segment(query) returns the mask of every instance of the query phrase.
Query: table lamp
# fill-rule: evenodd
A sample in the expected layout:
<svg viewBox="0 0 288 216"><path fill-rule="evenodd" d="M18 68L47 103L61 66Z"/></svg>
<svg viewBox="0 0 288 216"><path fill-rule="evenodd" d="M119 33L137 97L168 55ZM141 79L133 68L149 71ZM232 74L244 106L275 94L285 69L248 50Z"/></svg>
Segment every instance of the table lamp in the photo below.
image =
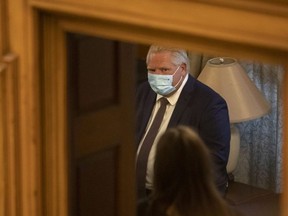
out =
<svg viewBox="0 0 288 216"><path fill-rule="evenodd" d="M240 144L240 137L238 129L233 124L258 118L268 113L271 107L264 97L248 76L241 65L233 58L227 57L218 57L209 60L198 77L198 80L210 87L223 97L226 101L228 106L231 129L231 133L230 152L227 167L228 174L231 174L235 170L239 156Z"/></svg>

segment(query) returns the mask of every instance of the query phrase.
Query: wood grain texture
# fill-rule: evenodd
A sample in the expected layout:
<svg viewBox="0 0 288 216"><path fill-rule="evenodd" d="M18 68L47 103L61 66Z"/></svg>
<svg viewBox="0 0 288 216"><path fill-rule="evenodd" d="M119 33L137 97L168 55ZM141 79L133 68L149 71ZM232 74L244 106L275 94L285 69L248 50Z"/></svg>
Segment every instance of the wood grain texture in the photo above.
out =
<svg viewBox="0 0 288 216"><path fill-rule="evenodd" d="M55 188L48 194L42 194L42 178L43 170L39 167L43 159L41 153L42 141L53 143L66 142L65 118L57 118L65 114L65 99L65 90L56 91L47 87L52 93L45 100L50 103L48 107L52 114L39 110L41 101L39 75L39 68L43 67L54 72L66 71L65 64L64 42L61 34L68 29L75 29L79 32L89 33L107 38L127 41L144 44L159 43L185 47L193 51L210 54L223 54L238 57L276 63L287 64L288 54L288 6L284 0L270 1L231 1L224 0L200 2L181 1L125 0L120 1L114 0L105 1L100 0L6 0L0 7L0 43L1 63L4 56L9 52L16 53L19 58L18 66L17 89L18 97L17 102L19 113L17 124L19 124L19 168L19 196L17 197L19 206L12 204L15 209L20 206L21 212L17 211L17 215L26 216L58 215L67 216L67 188L60 186ZM55 168L45 186L55 186L57 181L63 186L67 180L66 173L61 172L67 165L61 156L66 153L65 147L54 144L46 150L51 153L57 151L55 163L51 163L51 169ZM53 61L57 66L42 65L39 55L39 40L47 32L49 40L58 40L59 49L54 48L61 59L55 60L50 56L46 56L49 62ZM283 166L284 192L282 198L282 216L288 216L288 180L287 161L288 149L285 144L283 148L284 160ZM58 19L64 20L61 24L61 30L56 30L54 21L50 22L48 29L40 27L42 13ZM288 118L286 114L288 108L287 99L287 85L288 79L286 75L285 79L284 128L284 142L288 143ZM65 81L65 75L61 73L58 78L48 79L48 85L56 84L61 90ZM48 203L49 210L45 211L41 202L45 195L56 200L52 203ZM53 130L53 137L42 137L43 130L49 133ZM131 175L131 170L121 167L127 176ZM43 129L41 115L44 115L45 128ZM129 126L131 120L124 122L124 126ZM124 206L126 199L119 202ZM124 215L125 209L119 214ZM125 206L129 208L129 201ZM124 141L130 141L126 137ZM14 172L11 167L10 172Z"/></svg>

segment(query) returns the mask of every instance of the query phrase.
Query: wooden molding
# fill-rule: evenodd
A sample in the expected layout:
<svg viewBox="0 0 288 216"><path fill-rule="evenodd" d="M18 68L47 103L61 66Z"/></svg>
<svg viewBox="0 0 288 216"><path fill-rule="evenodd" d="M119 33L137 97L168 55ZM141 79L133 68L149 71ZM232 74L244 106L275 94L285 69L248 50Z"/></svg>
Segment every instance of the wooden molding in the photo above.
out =
<svg viewBox="0 0 288 216"><path fill-rule="evenodd" d="M63 30L76 29L76 25L79 32L84 32L88 34L101 36L107 38L145 44L158 43L180 46L184 47L192 51L205 53L214 55L219 54L223 54L241 58L255 59L268 62L284 64L287 60L288 52L288 16L286 16L287 7L283 7L280 13L273 9L269 9L269 4L266 2L262 4L258 2L260 9L255 5L248 11L242 4L226 5L216 4L210 5L206 3L171 1L136 1L128 0L120 3L114 0L104 2L99 0L86 0L81 2L72 0L68 2L58 1L30 0L29 3L31 7L39 13L48 14L56 19L61 20L59 24ZM286 183L284 183L284 194L281 202L286 203L288 199L287 195ZM56 214L56 209L57 201L51 203L51 215ZM55 176L57 172L56 170L52 178L61 178L57 180L65 181L65 175ZM282 211L283 216L288 214L288 208L283 204ZM58 33L48 36L51 38L62 40ZM50 120L47 118L47 122L53 127L58 119ZM64 70L61 60L57 64ZM51 191L50 197L54 196L56 192ZM54 139L65 139L58 133L59 137ZM65 206L61 212L66 215ZM57 70L50 65L50 70ZM59 196L54 198L59 201ZM285 126L285 132L287 132L287 126ZM64 125L62 129L65 134ZM264 12L269 10L269 14ZM286 149L284 154L288 154ZM51 185L56 184L51 181ZM53 167L57 168L55 163ZM53 99L49 102L53 103Z"/></svg>
<svg viewBox="0 0 288 216"><path fill-rule="evenodd" d="M6 204L7 193L6 192L6 185L7 179L5 162L6 158L6 144L4 136L5 136L5 123L4 119L5 105L5 94L4 88L5 80L4 80L7 67L5 64L1 63L0 66L0 165L0 212L0 216L5 216L7 211Z"/></svg>
<svg viewBox="0 0 288 216"><path fill-rule="evenodd" d="M0 6L0 33L1 31L0 38L0 56L3 56L8 50L9 39L8 34L8 30L7 13L6 14L7 6L7 2L6 0L2 0Z"/></svg>
<svg viewBox="0 0 288 216"><path fill-rule="evenodd" d="M67 181L68 169L67 165L68 161L67 151L66 116L66 103L66 68L65 60L66 61L64 35L58 25L57 20L52 17L47 17L43 19L43 44L41 44L43 51L44 64L41 68L43 72L40 78L40 82L42 85L42 93L43 97L41 103L44 110L42 123L43 127L43 134L49 136L45 136L42 143L43 169L44 176L42 178L45 187L43 197L46 203L42 205L46 206L43 214L51 216L64 215L62 216L68 215L68 188ZM58 53L51 53L50 50L54 50Z"/></svg>
<svg viewBox="0 0 288 216"><path fill-rule="evenodd" d="M226 54L238 57L256 58L264 61L285 62L288 51L288 17L282 16L276 13L264 14L258 11L248 11L242 8L238 9L191 2L162 1L158 3L147 1L125 1L118 4L114 1L102 2L104 1L96 1L80 4L70 0L69 4L59 1L55 2L36 0L31 0L31 6L40 10L63 16L73 15L89 22L93 21L95 26L102 25L107 29L105 37L109 36L116 39L127 40L139 43L155 43L172 44L185 47L193 51L201 52L205 52L209 54Z"/></svg>
<svg viewBox="0 0 288 216"><path fill-rule="evenodd" d="M44 56L51 65L42 66L52 72L52 78L44 74L43 78L49 85L42 87L49 93L45 99L45 110L41 110L44 122L40 122L39 116L39 105L41 96L38 92L40 88L38 78L41 65L38 48L40 36L36 34L44 34L45 40L58 40L57 45L63 46L63 30L73 29L77 26L78 31L107 38L132 42L141 44L160 43L184 47L192 51L214 55L223 54L241 58L255 59L267 62L286 64L288 55L288 7L284 0L273 1L270 5L267 1L254 1L242 3L234 1L220 0L216 2L176 1L161 1L147 0L143 1L127 0L119 2L119 0L82 0L6 0L4 4L0 5L0 52L12 51L21 57L7 64L14 68L14 62L18 61L17 66L18 75L17 82L19 97L13 106L19 105L19 118L20 136L15 134L21 145L19 149L20 160L15 163L21 163L19 170L15 170L13 165L10 171L15 172L19 171L20 178L16 180L15 173L10 177L18 183L11 195L17 193L19 201L14 202L12 197L13 206L15 211L10 214L2 213L6 216L32 216L45 215L52 216L56 215L67 216L67 189L65 185L67 178L66 173L60 172L66 168L66 162L61 157L66 154L66 149L56 145L48 146L47 143L60 143L66 141L65 119L58 116L65 116L65 93L64 86L60 86L65 81L65 74L60 72L66 71L64 47L53 47L60 59L53 58L53 52ZM288 191L287 187L288 181L287 162L288 148L283 147L284 158L284 192L282 200L282 215L288 215ZM41 170L42 156L52 157L51 152L58 152L49 170ZM42 176L44 172L50 177L44 186L52 190L47 194L42 194L41 187ZM53 137L42 137L40 123L45 123L44 132L53 132ZM45 27L40 29L41 14L52 17L45 21ZM287 122L288 118L284 116L285 120L284 137L284 142L287 142ZM42 197L48 203L46 211L41 207ZM0 194L0 209L3 204L4 197ZM7 17L2 12L8 3ZM3 98L0 98L0 111L3 110ZM46 49L50 43L44 42L44 54ZM284 110L288 109L287 99L284 104ZM0 140L0 153L3 157L2 145ZM0 67L0 73L9 71ZM49 118L48 110L52 112L53 118ZM0 171L0 181L5 177ZM286 75L284 82L288 83L288 79ZM47 151L42 155L40 150ZM56 90L50 87L56 85ZM6 80L0 78L1 83ZM285 92L287 98L287 86Z"/></svg>
<svg viewBox="0 0 288 216"><path fill-rule="evenodd" d="M14 207L19 206L19 202L20 190L19 190L21 182L19 180L19 156L18 152L19 146L18 121L18 117L17 76L18 71L17 66L18 62L17 56L13 54L8 54L3 57L2 62L6 66L5 70L2 70L0 75L1 91L1 101L0 108L3 113L1 116L1 138L3 154L4 164L4 184L5 186L3 196L5 204L3 210L5 215L13 216L17 215L19 210Z"/></svg>

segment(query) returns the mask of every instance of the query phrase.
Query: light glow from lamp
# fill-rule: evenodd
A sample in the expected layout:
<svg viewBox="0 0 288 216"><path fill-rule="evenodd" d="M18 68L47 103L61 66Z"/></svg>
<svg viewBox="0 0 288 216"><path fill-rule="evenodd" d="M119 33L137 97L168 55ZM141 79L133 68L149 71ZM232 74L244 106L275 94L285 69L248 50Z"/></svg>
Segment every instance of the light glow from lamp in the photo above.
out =
<svg viewBox="0 0 288 216"><path fill-rule="evenodd" d="M266 114L270 111L271 107L264 97L248 76L241 65L234 59L229 57L218 57L209 60L198 77L198 80L210 87L223 97L226 100L229 112L229 116L231 125L231 134L230 153L227 168L227 172L230 173L235 170L238 159L240 146L240 138L238 129L233 124L258 118Z"/></svg>

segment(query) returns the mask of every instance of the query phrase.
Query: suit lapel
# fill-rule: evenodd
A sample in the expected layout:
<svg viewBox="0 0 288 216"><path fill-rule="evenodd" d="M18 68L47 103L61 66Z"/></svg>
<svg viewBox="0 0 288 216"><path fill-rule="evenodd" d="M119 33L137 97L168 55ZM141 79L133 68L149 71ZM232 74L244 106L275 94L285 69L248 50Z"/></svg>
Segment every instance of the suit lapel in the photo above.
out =
<svg viewBox="0 0 288 216"><path fill-rule="evenodd" d="M155 103L156 97L156 93L153 91L149 89L149 92L147 98L141 105L141 113L143 113L142 120L141 118L140 126L141 126L139 135L137 139L139 145L141 138L142 138L144 134L150 117Z"/></svg>
<svg viewBox="0 0 288 216"><path fill-rule="evenodd" d="M170 120L168 127L173 127L177 125L181 122L181 117L185 114L185 110L187 107L192 96L192 92L194 88L195 79L189 75L189 77L178 99L177 103Z"/></svg>
<svg viewBox="0 0 288 216"><path fill-rule="evenodd" d="M143 125L146 127L147 124L151 115L155 102L156 98L156 94L154 92L150 91L147 99L144 103L143 105L143 109L147 110L146 111L143 117L143 122L142 126Z"/></svg>

